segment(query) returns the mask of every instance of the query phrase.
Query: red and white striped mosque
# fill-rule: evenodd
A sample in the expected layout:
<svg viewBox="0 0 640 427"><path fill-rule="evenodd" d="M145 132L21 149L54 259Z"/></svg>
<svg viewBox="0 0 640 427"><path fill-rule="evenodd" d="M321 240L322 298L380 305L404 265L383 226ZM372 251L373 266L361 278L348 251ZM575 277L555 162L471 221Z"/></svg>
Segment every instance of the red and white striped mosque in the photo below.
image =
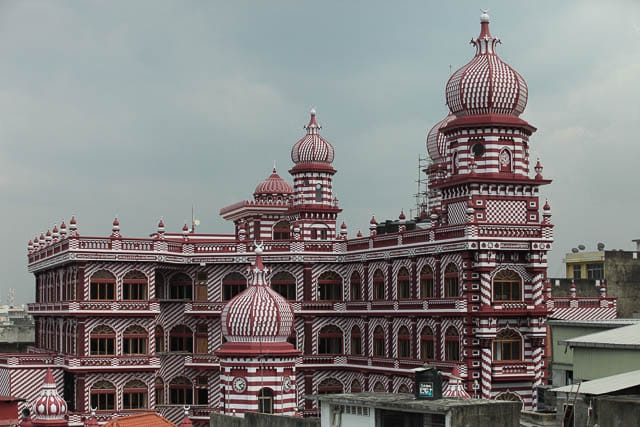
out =
<svg viewBox="0 0 640 427"><path fill-rule="evenodd" d="M521 401L526 410L537 407L537 387L547 383L549 357L546 318L615 317L615 299L607 297L604 282L599 298L566 297L554 300L547 278L547 256L554 240L550 206L540 198L540 187L549 183L538 160L533 167L529 157L530 137L537 129L520 117L526 108L528 92L525 79L496 54L497 39L489 31L489 16L483 12L473 59L450 76L445 91L449 114L428 132L426 146L431 162L426 172L428 207L418 217L379 222L371 218L368 235L349 235L345 224L336 227L341 209L334 194L334 147L323 136L314 110L303 136L292 148L291 185L275 171L256 187L253 198L222 208L220 214L235 225L232 235L199 234L185 225L181 232L168 233L162 220L149 238L124 237L116 218L110 235L102 237L83 236L74 217L28 243L28 269L35 275L36 296L28 311L36 320L36 345L27 353L0 356L0 393L25 398L24 408L35 404L34 421L43 416L35 403L47 371L66 405L68 425L80 425L94 413L97 420L152 410L178 423L188 405L194 426L207 424L210 411L241 416L248 411L307 416L319 414L315 401L304 397L314 394L338 392L412 392L415 369L429 362L453 380L449 388L454 395Z"/></svg>

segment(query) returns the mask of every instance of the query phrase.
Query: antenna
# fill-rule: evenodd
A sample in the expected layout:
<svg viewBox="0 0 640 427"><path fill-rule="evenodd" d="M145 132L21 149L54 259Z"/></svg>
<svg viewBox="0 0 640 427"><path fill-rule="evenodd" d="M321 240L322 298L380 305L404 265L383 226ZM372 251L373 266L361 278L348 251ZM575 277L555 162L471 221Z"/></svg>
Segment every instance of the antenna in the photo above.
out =
<svg viewBox="0 0 640 427"><path fill-rule="evenodd" d="M15 304L15 288L9 288L8 293L8 303L9 307L13 307Z"/></svg>
<svg viewBox="0 0 640 427"><path fill-rule="evenodd" d="M429 165L429 161L428 157L418 156L418 173L416 182L417 184L417 192L414 194L416 206L409 210L409 217L414 218L419 217L422 211L428 210L427 185L427 181L426 177L423 173Z"/></svg>
<svg viewBox="0 0 640 427"><path fill-rule="evenodd" d="M196 229L197 228L195 227L200 225L200 220L194 217L194 205L192 204L191 216L192 222L191 234L195 233Z"/></svg>

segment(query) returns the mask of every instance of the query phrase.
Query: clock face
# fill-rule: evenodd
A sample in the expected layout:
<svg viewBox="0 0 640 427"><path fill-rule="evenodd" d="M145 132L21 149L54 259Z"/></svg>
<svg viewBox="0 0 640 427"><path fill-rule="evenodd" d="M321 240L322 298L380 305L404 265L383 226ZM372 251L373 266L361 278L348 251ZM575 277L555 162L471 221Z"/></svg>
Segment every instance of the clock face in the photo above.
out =
<svg viewBox="0 0 640 427"><path fill-rule="evenodd" d="M283 385L282 386L284 391L287 392L291 390L292 386L292 382L290 377L285 377L283 381Z"/></svg>
<svg viewBox="0 0 640 427"><path fill-rule="evenodd" d="M245 391L247 386L246 381L244 378L240 377L235 377L232 384L235 391L240 393Z"/></svg>

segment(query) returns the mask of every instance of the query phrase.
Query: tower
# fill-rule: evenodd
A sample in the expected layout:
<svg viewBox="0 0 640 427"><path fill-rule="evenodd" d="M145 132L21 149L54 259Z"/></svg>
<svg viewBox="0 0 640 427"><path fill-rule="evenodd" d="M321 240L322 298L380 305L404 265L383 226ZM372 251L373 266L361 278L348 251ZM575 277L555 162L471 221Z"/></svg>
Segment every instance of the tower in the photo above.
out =
<svg viewBox="0 0 640 427"><path fill-rule="evenodd" d="M312 109L309 123L305 127L307 134L293 145L291 152L291 158L295 165L290 171L294 181L294 197L293 206L289 209L289 213L299 224L303 239L322 240L332 240L336 238L336 219L341 210L338 206L337 199L333 194L332 183L333 176L336 172L332 165L334 158L334 147L319 134L321 127L316 120L316 111Z"/></svg>
<svg viewBox="0 0 640 427"><path fill-rule="evenodd" d="M294 416L297 406L295 367L296 358L300 353L287 339L292 334L294 317L292 305L284 298L270 287L268 276L271 271L262 264L262 248L258 245L255 250L256 258L251 271L252 278L249 286L226 304L221 314L222 332L226 340L215 354L220 358L220 380L223 392L223 413L242 416L246 412L260 412Z"/></svg>

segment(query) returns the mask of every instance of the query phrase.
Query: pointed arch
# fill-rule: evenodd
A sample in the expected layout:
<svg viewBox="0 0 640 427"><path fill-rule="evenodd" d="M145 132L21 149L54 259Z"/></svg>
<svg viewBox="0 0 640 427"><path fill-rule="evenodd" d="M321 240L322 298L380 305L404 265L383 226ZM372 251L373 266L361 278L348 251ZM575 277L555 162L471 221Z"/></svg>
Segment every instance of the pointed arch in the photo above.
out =
<svg viewBox="0 0 640 427"><path fill-rule="evenodd" d="M499 172L504 173L513 173L513 161L512 163L513 157L511 152L508 148L503 148L500 152L498 157L499 161Z"/></svg>
<svg viewBox="0 0 640 427"><path fill-rule="evenodd" d="M419 296L423 299L436 297L435 296L434 275L433 270L429 265L424 265L420 272L420 289L421 295Z"/></svg>
<svg viewBox="0 0 640 427"><path fill-rule="evenodd" d="M89 295L91 300L115 300L115 290L116 278L112 273L106 270L99 270L92 275L90 279L90 284Z"/></svg>
<svg viewBox="0 0 640 427"><path fill-rule="evenodd" d="M411 298L411 279L409 271L406 267L402 266L398 271L397 276L397 299L407 299Z"/></svg>
<svg viewBox="0 0 640 427"><path fill-rule="evenodd" d="M373 277L373 300L385 300L385 277L383 271L379 268L375 270Z"/></svg>
<svg viewBox="0 0 640 427"><path fill-rule="evenodd" d="M375 356L386 357L387 352L386 351L386 335L384 329L379 325L374 329L373 336L373 355Z"/></svg>
<svg viewBox="0 0 640 427"><path fill-rule="evenodd" d="M444 273L444 296L450 298L455 297L459 297L460 293L459 284L459 271L456 265L452 262L445 267Z"/></svg>
<svg viewBox="0 0 640 427"><path fill-rule="evenodd" d="M123 345L122 350L124 355L143 355L148 353L148 333L146 329L139 325L131 325L124 330L122 339Z"/></svg>
<svg viewBox="0 0 640 427"><path fill-rule="evenodd" d="M281 220L274 224L273 229L273 240L289 240L291 237L291 225L289 221L285 220Z"/></svg>
<svg viewBox="0 0 640 427"><path fill-rule="evenodd" d="M460 336L458 331L454 326L450 326L446 331L445 336L445 360L456 361L460 360Z"/></svg>
<svg viewBox="0 0 640 427"><path fill-rule="evenodd" d="M146 300L148 293L148 279L145 274L137 270L133 270L128 272L127 272L123 278L122 289L122 300Z"/></svg>
<svg viewBox="0 0 640 427"><path fill-rule="evenodd" d="M343 333L341 329L334 325L328 325L319 330L318 337L318 354L343 354Z"/></svg>
<svg viewBox="0 0 640 427"><path fill-rule="evenodd" d="M411 335L408 328L406 326L402 326L398 331L397 338L397 349L398 355L397 353L398 358L411 358Z"/></svg>
<svg viewBox="0 0 640 427"><path fill-rule="evenodd" d="M362 336L360 328L356 325L351 329L350 338L350 345L351 343L350 349L351 355L362 355Z"/></svg>
<svg viewBox="0 0 640 427"><path fill-rule="evenodd" d="M435 337L432 328L428 326L426 326L422 329L420 338L421 342L421 352L420 356L422 360L435 360Z"/></svg>
<svg viewBox="0 0 640 427"><path fill-rule="evenodd" d="M493 359L499 361L514 360L522 360L523 351L522 346L523 342L522 337L516 330L510 328L506 328L498 331L493 343Z"/></svg>
<svg viewBox="0 0 640 427"><path fill-rule="evenodd" d="M93 356L106 356L115 355L115 346L116 334L113 328L106 325L98 325L90 332L90 354Z"/></svg>
<svg viewBox="0 0 640 427"><path fill-rule="evenodd" d="M91 403L91 407L95 408L99 411L113 411L115 407L116 388L111 382L104 380L99 380L91 388L90 397Z"/></svg>
<svg viewBox="0 0 640 427"><path fill-rule="evenodd" d="M318 276L318 301L343 301L342 284L342 277L337 273L333 271L327 271Z"/></svg>
<svg viewBox="0 0 640 427"><path fill-rule="evenodd" d="M342 383L338 380L334 378L330 377L325 379L318 384L318 394L324 394L343 393L344 388Z"/></svg>
<svg viewBox="0 0 640 427"><path fill-rule="evenodd" d="M272 276L271 281L271 286L275 291L279 293L288 300L293 301L297 300L296 293L296 281L294 276L290 273L286 271L281 271Z"/></svg>
<svg viewBox="0 0 640 427"><path fill-rule="evenodd" d="M496 273L493 279L493 301L522 301L522 286L523 282L521 276L515 271L508 269L503 269Z"/></svg>

